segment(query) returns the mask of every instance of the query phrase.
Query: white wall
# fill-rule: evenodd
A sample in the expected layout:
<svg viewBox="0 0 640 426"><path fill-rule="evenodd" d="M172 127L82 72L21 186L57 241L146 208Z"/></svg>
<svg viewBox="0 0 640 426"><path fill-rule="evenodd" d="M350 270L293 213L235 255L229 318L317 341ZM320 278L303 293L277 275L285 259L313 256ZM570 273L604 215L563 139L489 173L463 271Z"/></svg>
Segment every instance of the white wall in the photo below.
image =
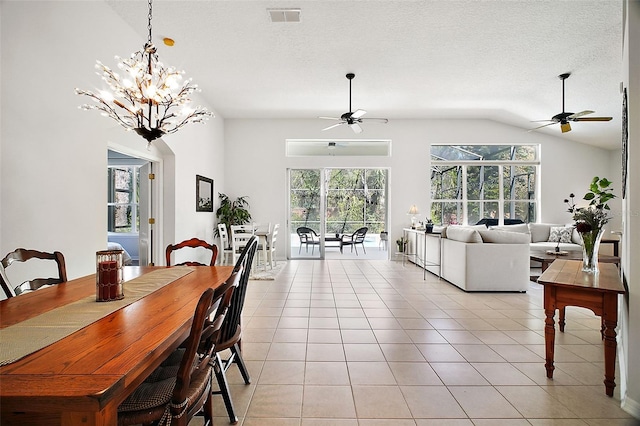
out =
<svg viewBox="0 0 640 426"><path fill-rule="evenodd" d="M605 176L619 184L613 183L619 193L620 172L612 173L608 151L541 134L527 132L522 129L486 120L392 120L387 124L369 124L361 135L355 135L349 128L339 128L324 132L320 120L291 120L227 119L225 123L226 167L227 194L233 197L248 195L255 221L286 224L286 169L296 167L390 167L390 240L397 238L410 220L406 213L411 205L416 204L421 212L421 219L426 216L429 199L427 187L429 179L429 143L526 143L541 144L543 166L541 173L541 221L567 223L572 220L563 201L572 191L581 198L594 176ZM375 157L339 157L285 158L285 139L354 139L363 138L392 140L392 154L391 158ZM277 256L283 259L286 255L286 244L279 244Z"/></svg>

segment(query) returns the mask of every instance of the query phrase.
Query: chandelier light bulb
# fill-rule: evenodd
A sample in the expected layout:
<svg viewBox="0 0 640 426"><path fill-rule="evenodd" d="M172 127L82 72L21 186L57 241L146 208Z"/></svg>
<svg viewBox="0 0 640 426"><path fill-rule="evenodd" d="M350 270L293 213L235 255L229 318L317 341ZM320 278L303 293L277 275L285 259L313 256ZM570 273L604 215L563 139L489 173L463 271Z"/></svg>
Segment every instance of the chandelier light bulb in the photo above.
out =
<svg viewBox="0 0 640 426"><path fill-rule="evenodd" d="M112 118L127 130L133 130L147 140L148 144L165 134L174 133L188 123L201 123L214 115L203 107L189 108L191 94L199 91L197 85L191 83L191 79L182 80L183 71L179 71L172 67L166 67L158 59L156 47L152 44L151 28L152 4L149 0L149 10L148 21L149 37L142 50L135 52L126 60L116 55L117 67L125 77L121 79L119 74L115 72L98 60L95 66L98 74L110 89L93 92L76 88L76 94L88 96L94 100L96 104L84 104L80 108L84 110L96 109L103 115Z"/></svg>

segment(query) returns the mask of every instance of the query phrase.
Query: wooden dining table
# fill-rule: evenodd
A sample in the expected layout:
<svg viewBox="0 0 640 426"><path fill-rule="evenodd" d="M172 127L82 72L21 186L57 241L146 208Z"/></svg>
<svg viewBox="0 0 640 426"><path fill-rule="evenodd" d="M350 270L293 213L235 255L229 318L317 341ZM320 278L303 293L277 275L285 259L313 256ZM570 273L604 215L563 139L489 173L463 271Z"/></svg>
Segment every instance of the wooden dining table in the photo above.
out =
<svg viewBox="0 0 640 426"><path fill-rule="evenodd" d="M30 424L65 425L117 425L117 406L171 353L185 340L188 335L195 306L204 289L218 287L230 276L233 266L201 266L126 306L113 312L45 347L0 367L0 421L2 425L26 425ZM45 313L60 309L95 295L95 275L91 275L54 286L0 301L0 329L23 323ZM125 267L124 293L127 298L127 281L167 267ZM13 342L0 341L0 345L9 345Z"/></svg>

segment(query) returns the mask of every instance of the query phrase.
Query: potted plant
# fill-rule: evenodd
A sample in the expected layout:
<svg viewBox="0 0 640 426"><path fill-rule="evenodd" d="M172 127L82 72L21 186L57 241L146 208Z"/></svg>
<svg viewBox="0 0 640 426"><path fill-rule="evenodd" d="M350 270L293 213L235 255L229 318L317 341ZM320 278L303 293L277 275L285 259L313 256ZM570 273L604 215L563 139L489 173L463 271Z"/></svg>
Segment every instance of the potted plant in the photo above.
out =
<svg viewBox="0 0 640 426"><path fill-rule="evenodd" d="M231 225L241 225L249 223L251 219L251 215L248 209L249 208L249 204L247 200L247 196L238 197L234 200L232 200L225 194L219 192L220 206L216 211L216 216L219 223L224 223L229 233ZM214 235L219 236L217 228Z"/></svg>
<svg viewBox="0 0 640 426"><path fill-rule="evenodd" d="M425 229L426 233L432 233L433 231L434 225L431 219L427 219L425 223Z"/></svg>
<svg viewBox="0 0 640 426"><path fill-rule="evenodd" d="M399 253L403 253L404 252L404 248L406 244L406 239L405 241L404 237L402 237L396 240L397 248Z"/></svg>

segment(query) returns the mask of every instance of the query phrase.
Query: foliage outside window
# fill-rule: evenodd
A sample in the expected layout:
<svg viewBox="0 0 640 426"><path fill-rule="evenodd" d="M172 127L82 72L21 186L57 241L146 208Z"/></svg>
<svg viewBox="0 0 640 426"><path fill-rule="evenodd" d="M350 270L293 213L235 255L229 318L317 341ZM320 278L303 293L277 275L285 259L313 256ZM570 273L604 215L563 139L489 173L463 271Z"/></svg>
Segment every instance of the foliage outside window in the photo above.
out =
<svg viewBox="0 0 640 426"><path fill-rule="evenodd" d="M490 219L502 224L514 219L527 223L535 222L538 203L537 180L539 165L538 146L530 145L431 145L431 219L437 224L475 224L484 219Z"/></svg>
<svg viewBox="0 0 640 426"><path fill-rule="evenodd" d="M127 233L137 233L139 228L138 202L139 178L139 166L109 166L107 170L108 174L108 198L107 202L108 232Z"/></svg>
<svg viewBox="0 0 640 426"><path fill-rule="evenodd" d="M386 193L387 171L380 169L327 169L323 170L291 170L291 229L293 233L300 226L308 226L320 234L320 221L321 217L320 206L321 180L323 178L326 194L325 220L327 233L351 234L360 227L367 226L369 233L378 233L384 230L386 221Z"/></svg>

